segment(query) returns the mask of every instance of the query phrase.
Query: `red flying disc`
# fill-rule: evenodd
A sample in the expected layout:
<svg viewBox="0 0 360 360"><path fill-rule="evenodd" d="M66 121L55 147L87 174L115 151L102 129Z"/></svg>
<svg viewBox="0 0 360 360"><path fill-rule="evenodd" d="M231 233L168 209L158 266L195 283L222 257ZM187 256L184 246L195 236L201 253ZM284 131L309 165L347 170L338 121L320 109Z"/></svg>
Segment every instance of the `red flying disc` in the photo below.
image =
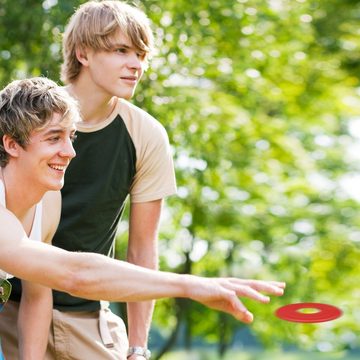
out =
<svg viewBox="0 0 360 360"><path fill-rule="evenodd" d="M320 303L310 303L301 303L289 304L282 307L276 310L275 315L281 319L288 321L294 322L307 323L314 323L330 321L338 318L342 315L342 311L336 307L331 305ZM299 311L303 309L315 309L320 311L313 313L304 313Z"/></svg>

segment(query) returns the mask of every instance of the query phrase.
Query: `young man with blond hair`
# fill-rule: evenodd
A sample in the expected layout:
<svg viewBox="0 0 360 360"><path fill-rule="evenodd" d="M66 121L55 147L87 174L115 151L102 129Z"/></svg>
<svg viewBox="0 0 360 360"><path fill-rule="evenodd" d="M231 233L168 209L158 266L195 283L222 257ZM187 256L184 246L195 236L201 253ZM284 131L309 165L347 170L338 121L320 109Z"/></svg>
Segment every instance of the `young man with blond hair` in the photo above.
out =
<svg viewBox="0 0 360 360"><path fill-rule="evenodd" d="M62 193L62 213L60 223L52 243L59 247L70 251L93 252L112 256L117 226L122 213L126 199L130 195L129 241L127 259L131 263L155 270L158 262L157 247L158 228L163 198L176 192L176 188L171 153L166 132L159 122L145 112L128 102L147 65L148 56L154 44L148 18L138 9L119 1L91 1L80 6L71 19L64 34L63 46L64 60L61 79L67 84L66 89L80 104L82 120L78 125L78 138L74 144L77 155L68 168ZM54 291L54 309L48 349L45 359L118 359L141 360L148 359L150 354L147 348L148 333L153 309L153 302L136 302L157 298L165 292L160 283L155 281L157 271L148 270L152 277L136 278L126 277L119 266L118 277L136 293L152 289L154 296L131 296L124 290L123 300L128 301L128 340L121 319L111 313L107 306L81 295L70 296L60 292ZM15 283L13 300L0 320L0 332L4 339L4 348L9 360L16 360L15 340L5 343L6 339L14 339L13 327L9 326L16 318L20 289ZM245 282L236 284L237 294L265 301L255 290L266 290L273 294L282 294L281 283ZM185 276L180 296L210 291L191 283L193 278ZM253 317L248 313L238 314L241 321L250 322ZM236 297L231 285L225 291L232 295L232 303ZM170 296L179 296L178 287L175 293L171 292ZM178 279L178 275L172 274L170 279ZM105 291L103 299L110 300ZM223 309L229 311L229 302ZM212 291L219 292L215 286Z"/></svg>
<svg viewBox="0 0 360 360"><path fill-rule="evenodd" d="M130 212L127 260L131 263L157 270L158 263L157 244L159 223L163 198L176 193L176 185L171 150L165 129L157 120L129 102L147 66L148 57L153 48L153 36L148 17L137 8L120 1L90 1L80 6L70 20L63 37L63 51L64 59L61 75L68 91L79 101L83 122L78 127L78 140L75 145L78 156L74 161L66 177L66 186L63 191L63 206L60 227L54 239L56 245L70 250L95 251L107 255L113 255L117 226L128 196L130 197ZM147 343L154 302L127 303L127 320L130 349L129 360L142 360L147 353ZM100 311L100 319L104 313L110 313L106 305L68 297L63 294L54 293L54 307L64 311ZM111 359L113 355L108 355L118 345L100 334L99 342L103 351L98 358ZM84 343L91 341L95 334L89 334L89 339Z"/></svg>

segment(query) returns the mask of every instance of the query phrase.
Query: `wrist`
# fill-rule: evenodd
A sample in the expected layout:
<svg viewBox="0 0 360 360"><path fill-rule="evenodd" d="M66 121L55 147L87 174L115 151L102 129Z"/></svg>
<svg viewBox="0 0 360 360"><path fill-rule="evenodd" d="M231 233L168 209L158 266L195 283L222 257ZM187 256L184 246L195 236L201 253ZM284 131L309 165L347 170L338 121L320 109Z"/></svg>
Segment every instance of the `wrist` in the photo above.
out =
<svg viewBox="0 0 360 360"><path fill-rule="evenodd" d="M133 355L137 355L142 356L147 360L149 360L151 356L151 353L149 349L143 347L137 346L130 346L127 353L127 359L128 359Z"/></svg>
<svg viewBox="0 0 360 360"><path fill-rule="evenodd" d="M187 274L182 274L181 276L183 277L181 282L183 295L181 297L192 299L194 300L194 290L196 290L198 288L197 277L193 275Z"/></svg>

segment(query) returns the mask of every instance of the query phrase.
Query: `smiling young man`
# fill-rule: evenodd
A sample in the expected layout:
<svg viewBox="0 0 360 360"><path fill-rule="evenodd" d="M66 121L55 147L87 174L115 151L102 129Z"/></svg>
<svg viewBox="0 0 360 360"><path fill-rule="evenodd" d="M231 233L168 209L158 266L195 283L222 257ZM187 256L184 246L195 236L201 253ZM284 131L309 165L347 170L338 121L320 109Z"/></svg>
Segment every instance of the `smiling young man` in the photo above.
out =
<svg viewBox="0 0 360 360"><path fill-rule="evenodd" d="M20 221L25 232L35 241L50 242L58 222L59 210L52 204L59 201L59 194L53 192L45 193L50 190L59 190L63 187L64 172L70 161L76 155L71 143L75 130L74 120L79 117L76 104L66 92L47 79L35 79L13 82L1 92L0 105L0 133L1 137L0 148L0 206L5 207ZM51 289L36 284L23 281L23 286L18 321L20 359L42 359L46 349L48 333L51 319L52 299ZM1 227L1 236L4 232L11 230L11 225L7 223ZM8 277L6 273L0 270L0 280ZM43 213L49 215L42 221Z"/></svg>

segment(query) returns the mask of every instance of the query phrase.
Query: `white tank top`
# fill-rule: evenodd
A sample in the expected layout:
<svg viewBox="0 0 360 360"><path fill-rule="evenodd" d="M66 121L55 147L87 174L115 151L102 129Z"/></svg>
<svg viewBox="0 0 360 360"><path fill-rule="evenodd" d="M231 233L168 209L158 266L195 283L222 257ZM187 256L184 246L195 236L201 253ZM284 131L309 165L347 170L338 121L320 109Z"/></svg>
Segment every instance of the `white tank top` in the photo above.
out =
<svg viewBox="0 0 360 360"><path fill-rule="evenodd" d="M41 231L42 229L42 201L40 201L36 206L34 219L33 222L29 238L36 241L42 241ZM5 192L5 188L2 180L0 178L0 205L4 206L6 208ZM13 276L9 274L8 274L0 269L0 279L5 279L10 278Z"/></svg>

